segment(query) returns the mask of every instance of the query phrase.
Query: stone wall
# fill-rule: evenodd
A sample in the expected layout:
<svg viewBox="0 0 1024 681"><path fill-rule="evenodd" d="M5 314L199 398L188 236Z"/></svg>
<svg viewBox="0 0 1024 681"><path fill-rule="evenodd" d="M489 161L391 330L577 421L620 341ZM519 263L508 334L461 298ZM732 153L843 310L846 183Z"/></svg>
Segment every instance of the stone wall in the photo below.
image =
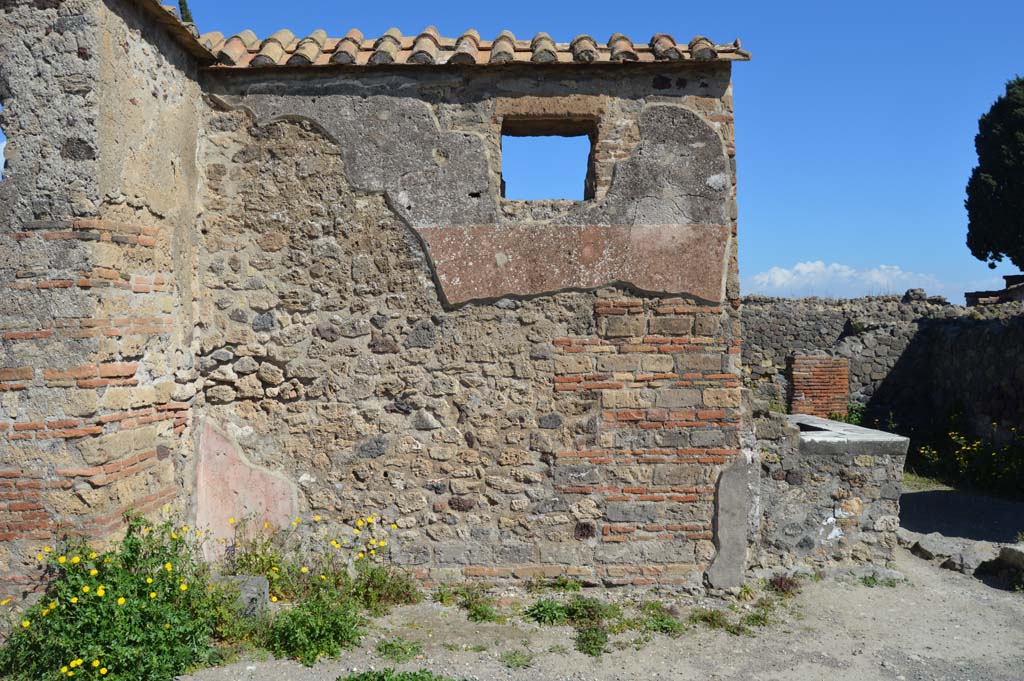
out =
<svg viewBox="0 0 1024 681"><path fill-rule="evenodd" d="M117 532L126 509L152 510L175 500L182 486L174 462L187 455L189 336L191 329L191 235L196 209L195 135L184 132L198 127L199 93L194 64L132 2L8 2L0 12L0 34L22 37L0 43L0 82L8 168L0 188L0 474L0 581L31 588L35 554L59 533L84 531L101 539Z"/></svg>
<svg viewBox="0 0 1024 681"><path fill-rule="evenodd" d="M790 388L785 369L787 355L794 351L824 351L849 360L850 400L866 406L868 418L905 429L946 428L951 413L961 411L976 432L991 433L991 423L999 423L999 428L1024 427L1024 307L1019 303L966 308L945 303L915 290L904 296L881 296L846 300L769 298L757 295L744 298L744 380L760 398L783 404Z"/></svg>
<svg viewBox="0 0 1024 681"><path fill-rule="evenodd" d="M349 532L348 523L373 511L397 522L390 558L433 580L569 574L608 584L699 584L717 554L712 530L719 473L739 455L740 342L732 101L729 62L691 60L645 64L577 64L389 69L362 66L340 79L336 70L201 69L187 40L171 40L164 11L148 0L9 2L0 12L4 33L25 38L0 45L4 129L10 137L0 226L0 333L0 580L30 588L36 567L29 557L64 531L116 537L124 511L176 507L220 538L230 534L228 517L253 515L283 526L295 515L324 517L323 531ZM514 202L501 197L501 135L585 124L593 137L590 201Z"/></svg>
<svg viewBox="0 0 1024 681"><path fill-rule="evenodd" d="M899 525L899 504L908 439L895 435L810 416L786 416L768 411L763 403L752 411L760 468L754 487L749 522L752 540L746 564L758 575L803 566L825 569L857 563L888 564L893 560Z"/></svg>
<svg viewBox="0 0 1024 681"><path fill-rule="evenodd" d="M257 511L278 521L293 512L330 518L338 530L371 511L395 520L399 528L390 558L434 579L525 578L566 574L609 584L699 584L716 551L711 541L715 483L720 470L739 454L739 326L735 292L735 256L730 231L700 230L693 264L670 275L693 278L680 284L714 298L660 297L593 282L659 274L664 253L639 250L653 243L671 249L653 230L613 258L582 269L577 255L560 268L528 247L563 254L573 241L529 243L531 239L613 239L639 168L598 166L596 180L606 193L604 202L502 202L495 178L502 116L531 113L537 102L510 96L507 76L479 75L467 89L458 73L409 77L367 75L352 93L334 83L216 83L220 109L208 112L203 143L206 211L201 225L199 324L203 415L219 435L201 440L198 467L236 457L239 480L283 470L288 480L273 482L275 506ZM600 111L605 147L647 148L646 163L658 164L675 145L672 135L713 135L722 160L707 158L668 185L681 191L713 170L732 174L724 149L732 128L699 126L691 111L727 111L727 73L706 72L714 96L652 97L649 78L618 79L612 89L590 70L548 82L543 114L580 115L581 101ZM196 513L218 531L247 504L246 493L223 487L217 498L200 498ZM730 225L728 191L692 191L691 214ZM650 204L646 220L691 222ZM363 98L358 92L385 88L407 96ZM471 222L467 235L436 227ZM424 131L390 130L388 120ZM699 273L709 260L725 270Z"/></svg>

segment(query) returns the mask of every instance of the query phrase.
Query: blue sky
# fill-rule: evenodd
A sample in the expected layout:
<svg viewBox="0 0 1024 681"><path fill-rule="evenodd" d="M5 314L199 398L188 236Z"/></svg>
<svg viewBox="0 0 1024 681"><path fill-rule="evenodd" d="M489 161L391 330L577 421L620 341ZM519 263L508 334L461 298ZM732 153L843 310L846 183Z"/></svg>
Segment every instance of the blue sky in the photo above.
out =
<svg viewBox="0 0 1024 681"><path fill-rule="evenodd" d="M233 33L249 27L262 37L284 26L301 35L321 27L336 36L355 26L371 37L393 26L410 35L431 24L450 37L472 26L488 38L507 28L523 39L544 30L561 42L585 32L603 41L616 30L644 42L655 32L669 32L682 42L699 33L721 43L740 37L755 59L734 67L739 186L741 271L745 292L839 296L899 292L917 285L961 303L963 290L999 286L999 274L1015 272L1008 263L993 272L971 256L965 245L964 185L976 160L973 143L978 118L1003 91L1006 81L1024 70L1024 2L1009 1L767 2L763 1L622 3L603 0L520 0L510 3L451 0L445 3L304 1L283 4L278 0L190 0L191 10L201 30ZM572 193L577 188L575 168L550 164L554 179L537 178L538 185ZM514 172L516 160L505 158L506 173Z"/></svg>

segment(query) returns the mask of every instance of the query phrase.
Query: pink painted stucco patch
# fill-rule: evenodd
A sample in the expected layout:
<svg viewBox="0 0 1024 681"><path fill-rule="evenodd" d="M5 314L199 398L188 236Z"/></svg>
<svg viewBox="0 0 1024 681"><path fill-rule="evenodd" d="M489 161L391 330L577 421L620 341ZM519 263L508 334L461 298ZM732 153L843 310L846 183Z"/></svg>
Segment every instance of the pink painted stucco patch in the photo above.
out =
<svg viewBox="0 0 1024 681"><path fill-rule="evenodd" d="M232 539L239 523L245 518L248 525L260 528L267 522L273 527L285 526L293 520L298 511L297 490L294 484L283 476L267 469L253 464L246 459L235 442L223 433L209 419L203 424L199 444L199 457L196 470L195 507L195 527L207 529L215 539ZM210 559L222 552L222 543L215 541L204 543L204 551Z"/></svg>

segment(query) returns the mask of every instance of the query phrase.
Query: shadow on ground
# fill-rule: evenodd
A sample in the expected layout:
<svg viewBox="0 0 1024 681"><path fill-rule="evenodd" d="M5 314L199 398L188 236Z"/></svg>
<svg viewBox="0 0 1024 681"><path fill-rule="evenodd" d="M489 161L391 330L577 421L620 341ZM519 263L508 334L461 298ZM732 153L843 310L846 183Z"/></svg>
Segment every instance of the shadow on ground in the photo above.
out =
<svg viewBox="0 0 1024 681"><path fill-rule="evenodd" d="M1009 501L955 490L908 491L901 496L901 525L908 530L924 534L938 532L947 537L959 537L972 540L1005 543L1015 543L1019 532L1024 531L1024 502Z"/></svg>

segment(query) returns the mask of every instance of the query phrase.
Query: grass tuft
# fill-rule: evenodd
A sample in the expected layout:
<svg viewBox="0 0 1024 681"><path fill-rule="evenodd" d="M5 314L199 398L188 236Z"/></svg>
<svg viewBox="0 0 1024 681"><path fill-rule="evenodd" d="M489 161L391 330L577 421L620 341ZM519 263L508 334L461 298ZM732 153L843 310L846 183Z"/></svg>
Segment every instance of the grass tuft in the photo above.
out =
<svg viewBox="0 0 1024 681"><path fill-rule="evenodd" d="M376 647L377 653L382 657L398 664L407 662L417 657L423 653L423 647L421 643L414 641L410 641L400 637L397 637L392 639L379 641Z"/></svg>

